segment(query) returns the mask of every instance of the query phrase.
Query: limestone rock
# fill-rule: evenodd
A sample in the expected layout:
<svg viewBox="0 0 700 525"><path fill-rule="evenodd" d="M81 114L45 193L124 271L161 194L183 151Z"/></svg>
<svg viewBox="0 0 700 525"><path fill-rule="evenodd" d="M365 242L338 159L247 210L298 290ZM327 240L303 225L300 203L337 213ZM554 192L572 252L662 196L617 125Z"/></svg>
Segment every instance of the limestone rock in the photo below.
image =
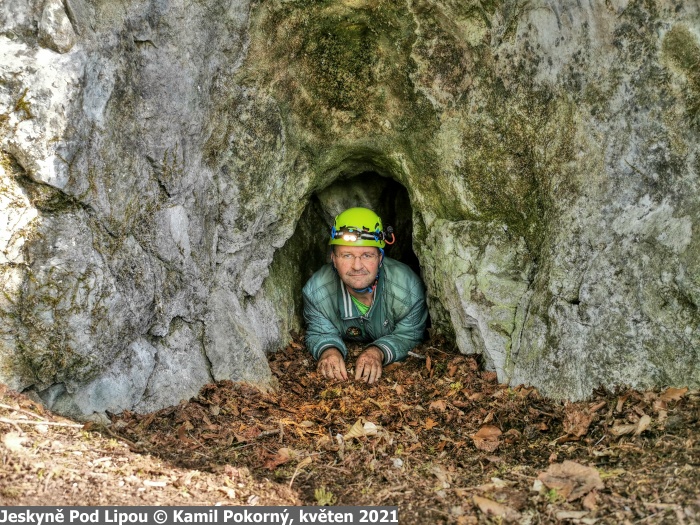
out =
<svg viewBox="0 0 700 525"><path fill-rule="evenodd" d="M302 284L327 259L326 227L341 208L361 204L376 208L397 233L397 243L387 251L422 272L434 329L452 339L463 353L480 353L502 382L533 384L546 394L575 400L599 386L700 385L700 224L700 75L700 8L696 3L612 1L455 2L418 0L405 5L388 1L163 1L7 0L0 6L0 381L40 394L45 403L78 418L120 409L153 410L191 396L207 381L229 379L274 387L266 357L303 326L300 309Z"/></svg>
<svg viewBox="0 0 700 525"><path fill-rule="evenodd" d="M39 39L42 44L51 49L59 53L67 53L72 49L76 41L76 35L67 14L64 9L63 3L59 0L46 0L39 25Z"/></svg>

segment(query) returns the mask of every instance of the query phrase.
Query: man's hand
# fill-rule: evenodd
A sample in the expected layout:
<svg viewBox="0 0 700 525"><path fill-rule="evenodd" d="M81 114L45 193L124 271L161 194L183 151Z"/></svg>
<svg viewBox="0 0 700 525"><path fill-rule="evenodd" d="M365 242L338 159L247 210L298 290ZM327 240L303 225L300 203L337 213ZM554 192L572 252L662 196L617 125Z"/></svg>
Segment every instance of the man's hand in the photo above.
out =
<svg viewBox="0 0 700 525"><path fill-rule="evenodd" d="M378 348L373 346L366 349L357 359L355 378L357 380L361 380L369 384L373 384L380 379L382 372L382 365L384 358L382 351Z"/></svg>
<svg viewBox="0 0 700 525"><path fill-rule="evenodd" d="M348 378L345 363L341 352L336 348L329 348L322 353L317 365L317 371L325 378L330 379L347 380Z"/></svg>

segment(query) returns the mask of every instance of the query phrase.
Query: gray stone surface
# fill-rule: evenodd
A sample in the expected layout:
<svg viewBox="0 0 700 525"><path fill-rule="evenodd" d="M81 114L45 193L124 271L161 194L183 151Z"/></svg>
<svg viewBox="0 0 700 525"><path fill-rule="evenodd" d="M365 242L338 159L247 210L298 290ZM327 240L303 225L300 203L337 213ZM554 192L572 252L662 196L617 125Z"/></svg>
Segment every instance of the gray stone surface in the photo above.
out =
<svg viewBox="0 0 700 525"><path fill-rule="evenodd" d="M0 10L0 379L15 388L37 391L48 404L77 418L127 408L145 411L176 403L213 379L248 381L267 389L274 384L265 358L301 327L299 287L324 258L324 226L349 200L364 204L412 222L413 248L423 270L434 329L454 339L462 353L481 353L503 382L528 383L555 397L583 398L598 386L700 385L700 313L699 154L700 136L700 8L694 3L615 1L460 2L423 0L398 5L389 1L218 1L4 0ZM372 176L389 177L406 188L410 207L383 182L368 182Z"/></svg>
<svg viewBox="0 0 700 525"><path fill-rule="evenodd" d="M42 15L39 24L39 41L47 47L59 53L66 53L71 50L75 43L76 39L76 35L64 7L63 3L59 0L47 0L44 5Z"/></svg>

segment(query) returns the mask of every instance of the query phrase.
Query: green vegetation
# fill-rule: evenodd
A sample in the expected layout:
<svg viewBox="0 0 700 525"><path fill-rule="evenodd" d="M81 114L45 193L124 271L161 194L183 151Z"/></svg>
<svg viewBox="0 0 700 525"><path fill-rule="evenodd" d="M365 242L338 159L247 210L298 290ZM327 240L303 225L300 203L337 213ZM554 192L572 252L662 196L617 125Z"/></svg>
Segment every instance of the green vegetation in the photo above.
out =
<svg viewBox="0 0 700 525"><path fill-rule="evenodd" d="M24 113L25 117L23 120L32 119L34 116L31 110L31 103L27 100L28 88L26 88L16 102L14 108L14 112L20 112Z"/></svg>
<svg viewBox="0 0 700 525"><path fill-rule="evenodd" d="M700 126L700 44L693 34L685 27L681 25L675 25L664 37L662 45L662 51L671 64L681 72L687 78L686 103L688 116L695 128Z"/></svg>
<svg viewBox="0 0 700 525"><path fill-rule="evenodd" d="M316 501L319 506L327 506L334 505L337 499L332 492L323 487L314 490L314 496Z"/></svg>

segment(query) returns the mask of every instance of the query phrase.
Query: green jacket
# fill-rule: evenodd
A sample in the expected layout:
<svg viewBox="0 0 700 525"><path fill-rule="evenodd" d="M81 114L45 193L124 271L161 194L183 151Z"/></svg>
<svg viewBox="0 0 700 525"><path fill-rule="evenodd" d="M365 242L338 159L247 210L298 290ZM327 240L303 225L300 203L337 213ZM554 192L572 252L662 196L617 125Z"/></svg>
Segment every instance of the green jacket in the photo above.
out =
<svg viewBox="0 0 700 525"><path fill-rule="evenodd" d="M423 339L428 314L422 282L410 268L403 263L384 257L373 304L365 316L360 315L347 290L331 264L326 265L314 274L303 288L304 316L307 325L306 346L317 361L323 352L330 347L338 348L346 359L347 349L342 339L355 342L369 343L381 349L384 355L384 365L406 358L408 352Z"/></svg>

